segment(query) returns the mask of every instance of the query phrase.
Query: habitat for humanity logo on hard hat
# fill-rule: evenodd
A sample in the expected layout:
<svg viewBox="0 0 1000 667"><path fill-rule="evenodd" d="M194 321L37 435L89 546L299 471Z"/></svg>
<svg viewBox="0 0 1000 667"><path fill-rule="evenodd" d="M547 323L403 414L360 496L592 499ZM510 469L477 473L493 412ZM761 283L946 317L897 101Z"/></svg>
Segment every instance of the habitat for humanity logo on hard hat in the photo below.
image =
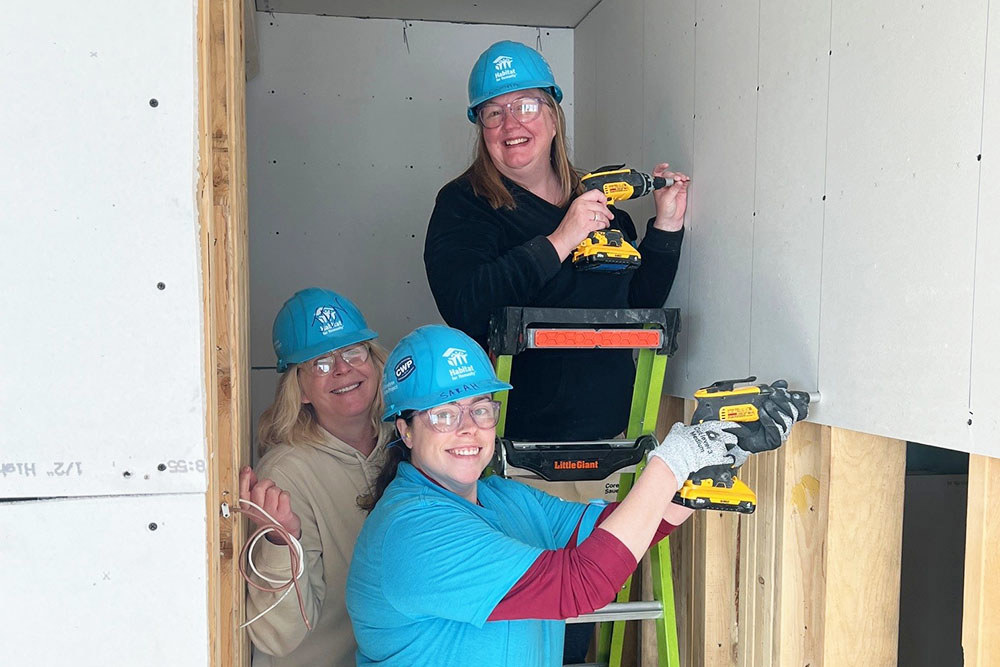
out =
<svg viewBox="0 0 1000 667"><path fill-rule="evenodd" d="M343 321L335 307L331 306L321 306L315 309L312 324L314 326L319 325L320 332L323 336L327 336L343 329L344 325Z"/></svg>
<svg viewBox="0 0 1000 667"><path fill-rule="evenodd" d="M493 63L495 67L495 81L500 82L517 76L516 70L513 66L513 57L502 55L494 59Z"/></svg>
<svg viewBox="0 0 1000 667"><path fill-rule="evenodd" d="M448 369L449 375L452 380L457 380L476 375L475 367L468 363L468 352L462 349L449 347L442 355L447 361L450 368Z"/></svg>

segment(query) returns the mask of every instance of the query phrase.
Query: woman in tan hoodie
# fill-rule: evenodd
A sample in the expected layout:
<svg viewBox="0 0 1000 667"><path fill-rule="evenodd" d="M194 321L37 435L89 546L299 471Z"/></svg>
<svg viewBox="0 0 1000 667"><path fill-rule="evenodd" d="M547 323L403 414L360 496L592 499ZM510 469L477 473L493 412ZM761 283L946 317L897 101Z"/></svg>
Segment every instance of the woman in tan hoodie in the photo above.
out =
<svg viewBox="0 0 1000 667"><path fill-rule="evenodd" d="M354 666L356 645L344 600L345 582L356 540L366 515L358 506L368 495L381 466L392 427L380 421L383 405L380 382L386 356L358 308L344 296L325 289L311 288L296 293L283 305L274 322L273 335L278 371L282 373L273 403L262 415L258 428L260 450L263 456L255 471L245 467L240 476L240 497L261 506L301 543L305 570L299 582L304 609L312 629L306 627L294 591L248 627L254 646L254 667ZM250 555L259 572L269 579L281 581L292 578L290 550L276 531L259 540ZM247 600L247 619L252 619L276 603L281 594L265 592L250 585ZM272 585L253 574L252 581L263 586ZM251 518L259 524L265 521L250 509Z"/></svg>

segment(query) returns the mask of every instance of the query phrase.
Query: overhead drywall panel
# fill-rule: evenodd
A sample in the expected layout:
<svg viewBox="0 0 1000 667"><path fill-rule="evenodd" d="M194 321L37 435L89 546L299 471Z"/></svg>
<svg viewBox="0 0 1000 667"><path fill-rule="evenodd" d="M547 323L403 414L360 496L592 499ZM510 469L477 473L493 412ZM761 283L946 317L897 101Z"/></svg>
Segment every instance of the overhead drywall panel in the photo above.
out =
<svg viewBox="0 0 1000 667"><path fill-rule="evenodd" d="M828 4L798 2L794 0L766 0L760 4L759 68L751 293L750 372L766 383L782 377L799 390L816 391L817 385L818 336L822 255L829 60L830 13ZM812 409L814 419L824 406L820 404Z"/></svg>
<svg viewBox="0 0 1000 667"><path fill-rule="evenodd" d="M73 665L79 667L118 665L208 665L208 652L205 555L205 501L203 493L154 496L63 499L4 503L0 512L0 561L5 568L3 621L0 625L3 665Z"/></svg>
<svg viewBox="0 0 1000 667"><path fill-rule="evenodd" d="M685 0L667 3L656 0L644 0L643 5L643 101L642 166L648 169L661 162L668 162L672 169L693 176L691 197L703 186L694 170L695 46L696 0ZM684 395L688 331L686 318L689 300L692 296L690 243L683 243L682 260L665 306L681 309L681 328L678 338L678 351L668 364L666 386L675 389L675 393ZM630 209L640 225L656 212L650 196Z"/></svg>
<svg viewBox="0 0 1000 667"><path fill-rule="evenodd" d="M441 321L426 281L422 255L426 227L439 189L469 166L475 147L475 127L466 117L468 75L479 54L494 42L508 38L536 46L536 29L407 21L406 34L400 21L347 19L286 14L259 15L257 24L260 47L260 75L247 85L250 252L251 360L255 368L274 366L270 326L281 304L296 291L312 284L338 290L355 300L387 348L418 325ZM573 46L571 30L542 30L540 46L565 94L563 105L572 134L573 112ZM255 408L270 402L270 386L259 388L256 372L252 389Z"/></svg>
<svg viewBox="0 0 1000 667"><path fill-rule="evenodd" d="M915 4L899 0L888 2L837 1L833 5L826 214L824 229L819 374L824 422L849 429L967 450L968 446L968 391L977 210L986 28L986 3ZM944 52L932 45L948 45ZM1000 454L996 441L990 448Z"/></svg>
<svg viewBox="0 0 1000 667"><path fill-rule="evenodd" d="M744 3L730 4L705 2L697 5L695 36L694 147L692 173L693 183L689 200L688 227L685 238L692 261L687 312L682 314L686 345L684 394L719 379L744 377L749 371L749 340L751 313L751 284L756 112L758 6Z"/></svg>
<svg viewBox="0 0 1000 667"><path fill-rule="evenodd" d="M195 183L196 171L195 3L137 3L118 0L95 4L23 3L6 6L0 28L0 71L6 103L0 106L0 202L5 255L0 265L3 367L0 385L0 497L196 491L205 489L205 474L158 471L156 466L172 462L172 469L204 467L202 332Z"/></svg>
<svg viewBox="0 0 1000 667"><path fill-rule="evenodd" d="M1000 190L997 186L1000 181L1000 28L996 19L990 23L986 64L981 172L979 180L979 208L976 241L971 393L968 418L971 423L970 451L1000 458L1000 405L996 397L997 378L1000 378L1000 224Z"/></svg>
<svg viewBox="0 0 1000 667"><path fill-rule="evenodd" d="M566 28L575 27L600 0L548 0L541 2L534 0L508 0L502 3L480 2L469 2L465 0L408 0L404 3L394 0L256 0L257 9L262 12L279 12L312 14L329 16L415 20L504 25L561 27Z"/></svg>
<svg viewBox="0 0 1000 667"><path fill-rule="evenodd" d="M628 2L601 2L573 33L574 51L576 119L577 127L587 128L585 136L577 135L572 158L578 168L588 171L604 165L624 163L642 170L642 141L644 106L643 97L643 52L626 36L643 34L643 4L635 0Z"/></svg>

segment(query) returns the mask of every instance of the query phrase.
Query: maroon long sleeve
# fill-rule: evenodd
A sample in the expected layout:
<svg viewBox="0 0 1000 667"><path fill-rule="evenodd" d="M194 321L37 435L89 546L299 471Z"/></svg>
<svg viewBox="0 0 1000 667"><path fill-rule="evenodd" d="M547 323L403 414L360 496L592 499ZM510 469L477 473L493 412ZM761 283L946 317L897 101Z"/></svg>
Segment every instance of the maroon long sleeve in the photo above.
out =
<svg viewBox="0 0 1000 667"><path fill-rule="evenodd" d="M592 612L611 601L637 566L635 558L626 546L610 533L598 527L617 507L618 503L611 503L601 513L590 536L577 546L579 523L565 548L544 551L497 605L489 616L488 621L528 619L565 619ZM652 546L671 533L676 527L662 520L650 544Z"/></svg>

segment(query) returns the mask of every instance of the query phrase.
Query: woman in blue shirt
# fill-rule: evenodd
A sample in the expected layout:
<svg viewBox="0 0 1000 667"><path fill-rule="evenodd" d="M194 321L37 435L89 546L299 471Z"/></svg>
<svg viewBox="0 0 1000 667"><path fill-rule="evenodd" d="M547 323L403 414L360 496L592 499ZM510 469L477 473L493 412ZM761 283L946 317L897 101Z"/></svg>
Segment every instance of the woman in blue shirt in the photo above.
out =
<svg viewBox="0 0 1000 667"><path fill-rule="evenodd" d="M737 424L711 421L693 426L675 424L664 441L650 453L646 469L623 502L582 504L564 501L514 481L495 476L479 479L493 457L499 406L490 395L512 387L497 380L486 354L470 337L456 330L437 325L421 327L404 338L390 354L383 376L386 421L393 420L401 437L388 452L389 462L376 484L374 506L358 538L347 583L347 605L358 644L358 665L459 667L560 666L565 619L590 612L610 602L647 548L685 520L692 511L670 502L681 482L697 469L742 460L742 452L735 452ZM775 425L784 440L799 412L781 398L774 408L782 420Z"/></svg>

